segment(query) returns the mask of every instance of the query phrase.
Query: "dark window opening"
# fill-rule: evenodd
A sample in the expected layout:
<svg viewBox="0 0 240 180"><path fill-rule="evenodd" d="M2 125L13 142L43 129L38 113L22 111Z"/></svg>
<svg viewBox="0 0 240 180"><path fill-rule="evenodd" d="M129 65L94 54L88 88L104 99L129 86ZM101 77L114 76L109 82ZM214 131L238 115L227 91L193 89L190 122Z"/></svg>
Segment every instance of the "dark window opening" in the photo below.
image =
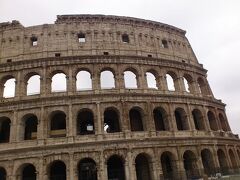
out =
<svg viewBox="0 0 240 180"><path fill-rule="evenodd" d="M55 53L55 57L60 57L61 55L61 53Z"/></svg>
<svg viewBox="0 0 240 180"><path fill-rule="evenodd" d="M37 127L38 121L36 116L30 116L32 117L28 117L25 122L24 140L32 140L37 138Z"/></svg>
<svg viewBox="0 0 240 180"><path fill-rule="evenodd" d="M61 112L55 112L51 119L51 137L62 137L66 136L66 117L65 113Z"/></svg>
<svg viewBox="0 0 240 180"><path fill-rule="evenodd" d="M28 165L23 169L22 176L22 180L36 180L36 170L34 166L32 165Z"/></svg>
<svg viewBox="0 0 240 180"><path fill-rule="evenodd" d="M81 160L78 166L78 179L81 180L97 180L97 171L96 164L93 160L89 158L84 158L86 159Z"/></svg>
<svg viewBox="0 0 240 180"><path fill-rule="evenodd" d="M37 37L31 37L31 45L33 46L37 46L38 45L38 41Z"/></svg>
<svg viewBox="0 0 240 180"><path fill-rule="evenodd" d="M118 116L117 112L111 109L107 109L109 110L105 110L104 115L104 131L108 133L120 132L119 120L119 116Z"/></svg>
<svg viewBox="0 0 240 180"><path fill-rule="evenodd" d="M154 109L153 113L154 117L154 119L156 131L163 131L167 130L165 123L166 121L166 114L162 109L162 111L159 109Z"/></svg>
<svg viewBox="0 0 240 180"><path fill-rule="evenodd" d="M201 156L202 162L204 169L204 173L208 175L208 176L213 175L215 174L215 170L213 160L213 158L211 152L207 149L205 149L201 151Z"/></svg>
<svg viewBox="0 0 240 180"><path fill-rule="evenodd" d="M228 174L229 168L227 162L226 156L224 152L223 152L220 148L217 152L218 159L220 167L220 172L223 174L221 175L225 175Z"/></svg>
<svg viewBox="0 0 240 180"><path fill-rule="evenodd" d="M183 156L184 166L186 172L187 178L191 179L196 178L200 178L199 171L197 164L197 159L193 152L191 151L186 151Z"/></svg>
<svg viewBox="0 0 240 180"><path fill-rule="evenodd" d="M103 52L104 55L109 55L109 52Z"/></svg>
<svg viewBox="0 0 240 180"><path fill-rule="evenodd" d="M134 109L131 109L129 113L130 123L131 127L131 131L141 131L145 130L143 128L142 118L141 114L138 110Z"/></svg>
<svg viewBox="0 0 240 180"><path fill-rule="evenodd" d="M150 54L148 54L148 57L152 57L152 55Z"/></svg>
<svg viewBox="0 0 240 180"><path fill-rule="evenodd" d="M210 126L210 129L214 131L217 131L218 129L218 128L215 116L213 113L214 112L209 111L207 114Z"/></svg>
<svg viewBox="0 0 240 180"><path fill-rule="evenodd" d="M194 109L192 112L192 114L196 130L204 130L205 128L204 129L203 118L202 114L198 109Z"/></svg>
<svg viewBox="0 0 240 180"><path fill-rule="evenodd" d="M85 34L81 33L78 34L78 39L79 43L85 43L86 41L86 39Z"/></svg>
<svg viewBox="0 0 240 180"><path fill-rule="evenodd" d="M12 62L12 59L7 59L7 63L8 63Z"/></svg>
<svg viewBox="0 0 240 180"><path fill-rule="evenodd" d="M6 172L4 168L0 167L0 180L6 180Z"/></svg>
<svg viewBox="0 0 240 180"><path fill-rule="evenodd" d="M175 118L177 126L177 129L180 130L188 130L188 126L186 112L185 114L184 110L180 109L176 109L178 110L175 110Z"/></svg>
<svg viewBox="0 0 240 180"><path fill-rule="evenodd" d="M168 42L166 40L162 40L162 42L161 46L164 48L168 48Z"/></svg>
<svg viewBox="0 0 240 180"><path fill-rule="evenodd" d="M66 168L65 164L61 161L57 161L53 162L50 168L50 180L66 180Z"/></svg>
<svg viewBox="0 0 240 180"><path fill-rule="evenodd" d="M130 42L129 37L127 34L123 34L122 37L122 41L125 43L129 43Z"/></svg>
<svg viewBox="0 0 240 180"><path fill-rule="evenodd" d="M176 167L177 169L175 162L173 158L173 155L169 152L164 152L161 156L161 162L162 168L164 179L173 179L177 176L176 171Z"/></svg>
<svg viewBox="0 0 240 180"><path fill-rule="evenodd" d="M110 157L107 162L107 166L108 180L125 180L125 175L124 164L121 158L116 155L114 155Z"/></svg>
<svg viewBox="0 0 240 180"><path fill-rule="evenodd" d="M151 177L149 163L148 159L144 154L140 154L136 157L135 162L135 166L136 170L137 180L151 180Z"/></svg>
<svg viewBox="0 0 240 180"><path fill-rule="evenodd" d="M77 134L81 135L94 134L94 124L93 113L88 110L81 110L83 111L79 112L77 119Z"/></svg>
<svg viewBox="0 0 240 180"><path fill-rule="evenodd" d="M5 120L5 118L1 120L0 118L0 143L5 143L9 142L10 134L10 119L6 118Z"/></svg>

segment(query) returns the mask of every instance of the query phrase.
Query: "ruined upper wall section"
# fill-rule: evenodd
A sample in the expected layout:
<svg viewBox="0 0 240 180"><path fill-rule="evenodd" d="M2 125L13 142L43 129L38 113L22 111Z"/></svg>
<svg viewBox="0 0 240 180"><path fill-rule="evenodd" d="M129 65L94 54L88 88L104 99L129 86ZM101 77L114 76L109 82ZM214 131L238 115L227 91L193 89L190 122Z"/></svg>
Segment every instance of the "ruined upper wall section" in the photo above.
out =
<svg viewBox="0 0 240 180"><path fill-rule="evenodd" d="M97 22L112 23L116 23L128 25L143 26L153 28L161 28L162 30L176 32L174 33L178 33L181 35L185 36L186 32L186 31L183 30L173 26L158 22L154 21L136 18L123 16L103 15L92 15L85 14L81 15L58 15L55 24L60 24L64 23L66 24L70 23L89 22L95 23Z"/></svg>
<svg viewBox="0 0 240 180"><path fill-rule="evenodd" d="M57 56L82 56L109 55L149 57L149 58L164 59L192 64L200 66L185 35L186 32L178 28L165 24L157 22L135 18L115 16L99 15L61 15L57 17L55 24L46 24L28 27L24 27L17 21L13 21L10 23L0 23L0 63L5 63L17 61L30 60L42 58L51 58ZM83 43L80 39L80 36L84 37ZM124 40L124 36L127 36L127 42Z"/></svg>

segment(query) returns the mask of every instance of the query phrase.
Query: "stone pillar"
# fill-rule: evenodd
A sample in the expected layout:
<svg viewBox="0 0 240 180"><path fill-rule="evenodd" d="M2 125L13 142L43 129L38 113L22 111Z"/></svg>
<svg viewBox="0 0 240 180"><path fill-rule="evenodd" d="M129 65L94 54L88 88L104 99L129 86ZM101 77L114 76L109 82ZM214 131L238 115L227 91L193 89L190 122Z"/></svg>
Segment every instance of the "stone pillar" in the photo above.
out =
<svg viewBox="0 0 240 180"><path fill-rule="evenodd" d="M66 175L70 178L66 178L70 180L75 180L76 178L75 179L74 166L74 155L75 154L71 153L69 155L69 169L68 174L70 175Z"/></svg>
<svg viewBox="0 0 240 180"><path fill-rule="evenodd" d="M10 136L9 140L10 144L12 142L16 142L17 138L17 128L18 124L17 126L18 118L18 112L15 110L13 113L13 118L11 122L10 132Z"/></svg>
<svg viewBox="0 0 240 180"><path fill-rule="evenodd" d="M217 148L214 144L213 151L213 161L215 168L217 172L220 172L220 164L218 158L217 152Z"/></svg>
<svg viewBox="0 0 240 180"><path fill-rule="evenodd" d="M98 102L96 103L97 109L97 133L99 139L102 135L103 133L103 131L102 116L100 108L100 102Z"/></svg>
<svg viewBox="0 0 240 180"><path fill-rule="evenodd" d="M127 153L127 158L126 165L128 162L128 169L125 171L128 171L128 177L126 177L126 180L136 180L136 176L135 165L134 167L133 162L131 150L130 149Z"/></svg>
<svg viewBox="0 0 240 180"><path fill-rule="evenodd" d="M215 106L214 111L214 112L217 124L218 128L218 130L222 130L221 123L219 118L219 114L217 109Z"/></svg>
<svg viewBox="0 0 240 180"><path fill-rule="evenodd" d="M47 90L47 85L46 72L46 68L44 65L42 71L42 76L40 78L40 95L42 96L46 96Z"/></svg>
<svg viewBox="0 0 240 180"><path fill-rule="evenodd" d="M169 121L171 126L171 130L174 131L178 131L177 126L175 119L175 116L174 111L171 104L169 103L168 102L168 107L170 115L170 119L168 118Z"/></svg>
<svg viewBox="0 0 240 180"><path fill-rule="evenodd" d="M39 157L38 164L38 168L37 172L38 170L37 176L37 180L46 180L46 178L44 170L45 169L44 164L43 157Z"/></svg>
<svg viewBox="0 0 240 180"><path fill-rule="evenodd" d="M73 77L72 67L69 67L68 70L68 74L67 78L68 76L67 81L67 91L68 95L74 94L75 91L76 93L76 78L75 76Z"/></svg>
<svg viewBox="0 0 240 180"><path fill-rule="evenodd" d="M152 163L152 173L153 171L152 176L153 176L152 179L153 179L156 180L154 179L159 180L160 178L160 172L158 171L159 169L159 161L155 159L154 159Z"/></svg>
<svg viewBox="0 0 240 180"><path fill-rule="evenodd" d="M194 119L193 118L191 108L189 103L187 103L188 116L189 118L188 117L188 122L190 126L190 130L195 131L196 130L195 125Z"/></svg>
<svg viewBox="0 0 240 180"><path fill-rule="evenodd" d="M210 124L209 122L207 112L208 114L208 108L204 106L203 107L203 115L204 121L206 126L205 127L207 131L211 131Z"/></svg>
<svg viewBox="0 0 240 180"><path fill-rule="evenodd" d="M46 138L47 138L48 129L47 122L47 118L46 116L44 107L42 105L40 112L40 120L39 118L38 123L39 121L38 126L37 138L38 140L42 140Z"/></svg>
<svg viewBox="0 0 240 180"><path fill-rule="evenodd" d="M146 107L147 111L147 115L148 114L146 118L145 119L145 123L147 126L147 130L150 131L151 135L154 135L154 132L156 132L154 122L153 112L152 105L149 101L146 103L147 109ZM156 136L156 133L155 134Z"/></svg>
<svg viewBox="0 0 240 180"><path fill-rule="evenodd" d="M72 105L71 103L67 106L69 107L68 110L68 120L67 118L68 122L65 123L68 124L67 133L67 137L72 138L73 138L73 137L75 134L76 130L76 126L73 126L73 120L74 122L72 115ZM73 141L73 139L70 140Z"/></svg>
<svg viewBox="0 0 240 180"><path fill-rule="evenodd" d="M178 77L176 81L178 85L179 89L178 90L183 93L186 92L186 91L183 78L181 75L180 77Z"/></svg>
<svg viewBox="0 0 240 180"><path fill-rule="evenodd" d="M100 90L101 89L100 84L100 74L98 74L98 71L97 66L94 66L94 72L92 72L92 86L93 90Z"/></svg>
<svg viewBox="0 0 240 180"><path fill-rule="evenodd" d="M15 82L15 96L16 98L20 98L22 90L22 86L24 86L21 84L25 83L21 80L21 73L22 72L18 71L17 76L17 78Z"/></svg>
<svg viewBox="0 0 240 180"><path fill-rule="evenodd" d="M100 178L101 176L100 180L107 180L108 179L107 176L107 165L106 165L103 152L101 152L100 157L100 169L99 174L100 172Z"/></svg>

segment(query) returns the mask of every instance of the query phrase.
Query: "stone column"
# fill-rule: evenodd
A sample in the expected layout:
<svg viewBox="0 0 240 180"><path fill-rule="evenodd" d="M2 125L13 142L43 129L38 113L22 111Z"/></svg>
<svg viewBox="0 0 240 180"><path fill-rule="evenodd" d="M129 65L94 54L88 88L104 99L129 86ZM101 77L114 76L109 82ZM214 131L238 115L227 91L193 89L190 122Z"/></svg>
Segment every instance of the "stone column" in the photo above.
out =
<svg viewBox="0 0 240 180"><path fill-rule="evenodd" d="M170 115L170 120L168 117L169 122L171 126L171 130L174 131L178 131L177 126L175 119L174 111L171 104L169 103L168 102L168 107Z"/></svg>
<svg viewBox="0 0 240 180"><path fill-rule="evenodd" d="M47 92L47 85L46 72L46 68L44 65L42 71L42 76L40 78L40 95L42 96L46 96Z"/></svg>
<svg viewBox="0 0 240 180"><path fill-rule="evenodd" d="M159 171L159 166L158 168L159 164L159 161L155 159L154 159L152 163L152 176L154 177L151 177L155 180L156 178L156 180L160 179L160 175L158 169Z"/></svg>
<svg viewBox="0 0 240 180"><path fill-rule="evenodd" d="M76 178L75 179L74 166L74 155L75 154L71 153L69 155L69 170L68 173L69 171L68 175L69 173L68 177L70 177L66 179L75 180Z"/></svg>
<svg viewBox="0 0 240 180"><path fill-rule="evenodd" d="M217 152L217 148L216 145L214 145L213 150L213 161L215 168L217 172L220 172L220 164L218 158Z"/></svg>
<svg viewBox="0 0 240 180"><path fill-rule="evenodd" d="M37 180L46 180L44 169L45 168L44 165L43 157L39 157L38 164L38 168L37 172L38 170L37 176Z"/></svg>
<svg viewBox="0 0 240 180"><path fill-rule="evenodd" d="M146 118L145 117L146 122L145 122L147 126L147 130L150 131L151 135L154 135L154 132L156 132L154 123L153 118L154 120L153 114L152 110L153 111L152 105L149 101L146 103L147 109L146 107L148 114ZM155 134L156 136L156 133Z"/></svg>
<svg viewBox="0 0 240 180"><path fill-rule="evenodd" d="M203 107L203 115L204 121L206 126L205 126L207 131L211 131L210 124L209 122L207 112L208 114L208 108L204 106Z"/></svg>
<svg viewBox="0 0 240 180"><path fill-rule="evenodd" d="M192 114L191 108L189 103L187 103L188 116L189 118L188 117L188 122L190 126L190 130L193 131L195 131L196 130L195 125L195 124Z"/></svg>
<svg viewBox="0 0 240 180"><path fill-rule="evenodd" d="M214 111L214 112L217 124L218 128L218 130L222 130L222 129L219 117L217 108L215 106Z"/></svg>
<svg viewBox="0 0 240 180"><path fill-rule="evenodd" d="M183 93L186 92L186 91L183 78L181 75L180 77L178 77L176 81L178 85L179 89L179 91Z"/></svg>
<svg viewBox="0 0 240 180"><path fill-rule="evenodd" d="M98 102L96 103L97 109L97 132L98 138L102 139L100 138L102 138L103 131L102 116L100 108L100 102Z"/></svg>
<svg viewBox="0 0 240 180"><path fill-rule="evenodd" d="M45 140L43 139L47 138L48 129L47 122L47 118L45 113L46 113L44 108L42 105L40 112L40 119L38 120L39 124L38 122L38 128L37 137L38 141Z"/></svg>
<svg viewBox="0 0 240 180"><path fill-rule="evenodd" d="M10 142L16 142L17 138L17 125L18 127L17 123L18 119L18 113L16 109L13 113L13 118L11 122L10 133L9 143Z"/></svg>
<svg viewBox="0 0 240 180"><path fill-rule="evenodd" d="M73 137L76 133L75 134L76 130L76 126L73 126L73 123L74 119L73 121L72 110L72 105L73 104L69 103L68 108L68 123L67 121L68 126L67 133L67 137L70 138L69 140L73 141Z"/></svg>
<svg viewBox="0 0 240 180"><path fill-rule="evenodd" d="M21 95L22 89L22 83L24 83L21 79L21 73L22 72L18 71L17 76L15 83L15 97L19 99Z"/></svg>
<svg viewBox="0 0 240 180"><path fill-rule="evenodd" d="M70 95L74 93L75 91L76 93L76 80L75 76L73 77L72 67L69 67L68 70L68 74L67 78L68 76L67 81L67 91L68 95Z"/></svg>
<svg viewBox="0 0 240 180"><path fill-rule="evenodd" d="M107 167L105 161L103 152L101 152L100 159L100 169L99 174L100 172L100 178L101 176L100 180L107 180L108 179L107 176Z"/></svg>
<svg viewBox="0 0 240 180"><path fill-rule="evenodd" d="M133 162L131 150L130 149L127 153L127 158L126 165L128 162L128 169L125 170L128 171L128 177L126 177L126 180L136 180L136 175L135 166L133 166Z"/></svg>

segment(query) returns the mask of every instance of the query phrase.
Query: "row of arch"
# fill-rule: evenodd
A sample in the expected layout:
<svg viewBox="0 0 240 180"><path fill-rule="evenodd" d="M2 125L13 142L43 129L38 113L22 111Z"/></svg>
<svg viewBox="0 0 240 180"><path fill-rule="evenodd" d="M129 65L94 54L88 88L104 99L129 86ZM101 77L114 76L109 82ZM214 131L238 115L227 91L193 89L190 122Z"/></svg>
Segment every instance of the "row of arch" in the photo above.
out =
<svg viewBox="0 0 240 180"><path fill-rule="evenodd" d="M186 92L193 94L198 93L205 95L211 95L210 90L207 84L202 77L198 77L196 81L196 88L194 84L195 82L191 75L187 74L184 74L180 81L176 73L170 71L166 73L164 78L162 80L156 71L150 70L145 73L146 87L152 89L164 89L160 86L165 86L166 90L173 91L181 91L181 89ZM65 72L60 70L52 73L51 76L51 92L63 92L67 91L67 84L68 78ZM31 95L40 94L41 88L41 76L37 73L32 73L28 74L25 78L25 85L26 95ZM91 73L87 70L81 70L75 75L76 81L76 91L93 90L93 82ZM116 75L114 75L114 71L109 68L104 69L106 70L101 71L100 76L100 89L112 89L116 88ZM126 69L123 73L124 87L128 89L135 89L140 87L140 81L138 73L135 69ZM7 76L2 79L3 90L2 88L2 96L6 98L11 97L15 97L16 81L14 76ZM165 82L159 82L163 80Z"/></svg>
<svg viewBox="0 0 240 180"><path fill-rule="evenodd" d="M171 117L164 108L160 107L154 108L152 112L152 118L148 120L144 115L144 111L139 107L132 107L128 113L129 126L131 131L147 131L148 129L146 124L152 120L156 131L164 131L179 130L177 131L191 130L191 125L189 121L193 120L194 128L196 130L202 131L206 131L210 130L215 131L219 130L226 131L230 131L227 121L222 113L218 114L218 120L216 117L213 111L209 110L207 113L207 121L204 115L199 109L193 109L189 119L185 110L179 107L174 110L174 117ZM96 122L96 117L91 109L83 108L77 113L76 126L77 135L82 135L95 134L95 127L99 126ZM48 129L49 137L64 137L67 135L66 132L67 117L64 111L59 110L55 110L49 114L48 119ZM115 133L124 131L123 126L123 122L121 119L120 113L118 109L114 107L106 107L103 113L103 123L100 125L103 129L105 133ZM21 121L19 121L19 125L21 134L19 134L21 140L32 140L37 138L38 125L39 121L36 115L32 114L25 114L21 119ZM11 120L7 117L0 117L0 143L9 142L10 138ZM173 129L172 123L176 124L176 129ZM220 124L220 128L218 123L219 118ZM208 123L210 128L208 128Z"/></svg>
<svg viewBox="0 0 240 180"><path fill-rule="evenodd" d="M181 158L177 157L173 152L169 151L165 151L161 154L160 161L162 169L162 173L161 176L165 179L180 179L186 177L189 179L203 177L204 174L208 176L214 175L219 172L223 174L238 173L239 171L240 154L240 150L237 150L237 157L236 158L231 148L226 155L222 149L218 149L216 153L217 157L214 156L210 149L204 148L200 154L201 164L199 164L197 155L193 151L189 150L185 150ZM135 172L132 172L135 174L136 180L154 180L154 166L152 158L148 153L142 152L144 153L140 153L135 157L133 165L135 165ZM126 164L128 162L121 155L115 154L108 158L106 162L107 176L108 180L116 179L121 180L129 179L129 177L126 177L126 171L128 171ZM88 157L80 160L77 165L77 175L79 180L95 180L99 179L100 167L92 158ZM59 160L55 160L47 165L46 168L48 179L53 180L66 180L68 172L64 161ZM34 165L30 163L25 163L18 168L18 174L21 178L21 180L37 180L37 171ZM4 167L0 167L0 180L6 180L7 175L6 171ZM182 161L185 173L180 168L179 161ZM228 163L227 157L228 155L230 159L230 163ZM217 161L213 158L217 158L218 163L215 162Z"/></svg>

